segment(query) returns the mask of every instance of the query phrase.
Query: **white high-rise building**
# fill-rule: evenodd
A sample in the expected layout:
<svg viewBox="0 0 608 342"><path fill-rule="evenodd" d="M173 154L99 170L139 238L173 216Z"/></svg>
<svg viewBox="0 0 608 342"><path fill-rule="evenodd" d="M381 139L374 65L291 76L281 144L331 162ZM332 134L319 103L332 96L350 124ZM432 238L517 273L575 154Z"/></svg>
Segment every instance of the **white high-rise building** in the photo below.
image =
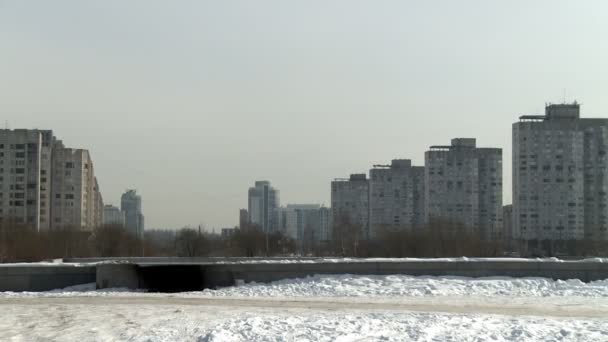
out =
<svg viewBox="0 0 608 342"><path fill-rule="evenodd" d="M279 191L271 186L270 181L256 181L254 187L249 188L248 195L248 219L249 223L258 226L264 232L270 233L277 229L277 224L276 209L280 206Z"/></svg>
<svg viewBox="0 0 608 342"><path fill-rule="evenodd" d="M392 160L391 165L376 165L370 170L369 189L370 194L369 203L369 216L372 238L377 236L383 229L398 230L407 230L424 225L425 218L424 211L424 167L411 166L411 160L406 159Z"/></svg>
<svg viewBox="0 0 608 342"><path fill-rule="evenodd" d="M551 104L546 106L545 115L522 115L517 122L513 124L513 238L526 242L535 248L540 241L577 240L585 238L592 240L608 240L608 119L590 118L580 118L580 106L576 102L572 104Z"/></svg>
<svg viewBox="0 0 608 342"><path fill-rule="evenodd" d="M451 145L445 146L431 146L429 151L425 152L425 211L428 223L437 220L460 224L468 229L479 233L482 239L491 240L501 239L502 229L502 150L497 148L477 148L475 138L458 138L452 140Z"/></svg>

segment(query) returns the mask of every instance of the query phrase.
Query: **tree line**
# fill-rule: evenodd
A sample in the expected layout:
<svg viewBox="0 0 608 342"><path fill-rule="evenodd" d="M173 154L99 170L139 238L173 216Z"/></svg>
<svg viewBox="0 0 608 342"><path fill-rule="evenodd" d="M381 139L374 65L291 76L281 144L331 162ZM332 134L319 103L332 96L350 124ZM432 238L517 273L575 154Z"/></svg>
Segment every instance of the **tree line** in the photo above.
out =
<svg viewBox="0 0 608 342"><path fill-rule="evenodd" d="M228 236L206 232L200 229L188 228L177 230L146 230L143 240L131 235L122 226L107 225L88 231L67 228L39 232L22 225L0 225L0 262L28 262L60 258L95 257L124 257L145 256L168 257L241 257L287 256L362 257L417 257L421 258L442 257L500 257L509 252L504 241L487 241L480 239L478 233L461 225L445 222L437 222L418 228L389 226L377 229L373 237L368 237L362 226L344 220L334 225L330 241L296 241L279 232L267 234L255 225L248 225L235 230ZM559 256L556 251L572 256L607 255L608 244L604 242L581 240L563 242L557 247L554 242L549 244L549 253L541 256ZM536 256L531 254L523 256Z"/></svg>

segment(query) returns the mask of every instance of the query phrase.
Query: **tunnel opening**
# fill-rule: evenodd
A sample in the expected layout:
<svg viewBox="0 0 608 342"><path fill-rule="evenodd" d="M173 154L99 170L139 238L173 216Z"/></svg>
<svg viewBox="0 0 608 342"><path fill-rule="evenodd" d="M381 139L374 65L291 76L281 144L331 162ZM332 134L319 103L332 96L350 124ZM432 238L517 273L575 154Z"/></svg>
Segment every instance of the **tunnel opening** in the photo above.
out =
<svg viewBox="0 0 608 342"><path fill-rule="evenodd" d="M204 274L204 270L202 266L198 265L161 265L157 266L149 266L139 267L139 279L143 282L143 286L150 292L157 292L170 293L192 291L199 291L205 289Z"/></svg>

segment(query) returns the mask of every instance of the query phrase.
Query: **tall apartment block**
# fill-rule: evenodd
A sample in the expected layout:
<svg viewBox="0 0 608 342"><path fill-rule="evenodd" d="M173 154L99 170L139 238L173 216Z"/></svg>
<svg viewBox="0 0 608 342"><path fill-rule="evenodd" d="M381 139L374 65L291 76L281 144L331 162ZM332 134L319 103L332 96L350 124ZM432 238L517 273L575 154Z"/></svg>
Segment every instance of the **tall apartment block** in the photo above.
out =
<svg viewBox="0 0 608 342"><path fill-rule="evenodd" d="M513 124L513 152L512 156L513 176L513 237L529 244L543 240L579 240L585 238L595 240L608 240L608 119L590 118L580 118L580 106L576 102L571 104L551 104L546 106L544 115L522 115L517 122Z"/></svg>
<svg viewBox="0 0 608 342"><path fill-rule="evenodd" d="M0 131L0 221L4 224L18 224L27 226L37 230L60 229L68 226L74 229L91 229L101 224L103 202L93 171L92 163L86 150L67 149L55 138L50 130L5 129ZM69 165L70 172L65 171Z"/></svg>
<svg viewBox="0 0 608 342"><path fill-rule="evenodd" d="M137 194L136 190L130 189L125 192L121 197L121 211L123 211L125 215L125 227L128 232L134 236L139 238L143 238L145 226L144 225L144 216L142 210L142 200L141 196Z"/></svg>
<svg viewBox="0 0 608 342"><path fill-rule="evenodd" d="M493 240L501 238L502 228L502 150L497 148L476 148L476 140L472 138L457 138L451 140L451 145L445 146L432 146L425 154L425 210L428 222L435 220L442 220L463 225L468 229L478 232L482 239Z"/></svg>
<svg viewBox="0 0 608 342"><path fill-rule="evenodd" d="M256 225L264 232L274 232L277 228L276 208L280 206L279 191L271 186L270 181L256 181L254 187L249 188L248 195L248 207L249 223Z"/></svg>
<svg viewBox="0 0 608 342"><path fill-rule="evenodd" d="M94 173L93 164L88 150L65 148L61 142L56 142L53 149L52 166L52 189L51 193L52 203L51 215L53 228L60 229L90 230L102 224L103 210L103 204Z"/></svg>
<svg viewBox="0 0 608 342"><path fill-rule="evenodd" d="M384 229L399 230L409 230L423 225L425 220L424 209L424 166L412 166L411 160L405 159L392 160L391 165L376 165L370 170L369 189L369 216L371 235L373 239Z"/></svg>
<svg viewBox="0 0 608 342"><path fill-rule="evenodd" d="M369 214L369 181L366 177L366 174L353 174L347 179L337 179L331 182L332 223L334 227L343 224L357 225L361 227L362 238L366 239L370 239Z"/></svg>
<svg viewBox="0 0 608 342"><path fill-rule="evenodd" d="M38 230L47 230L50 225L51 156L54 137L51 131L18 129L14 130L2 129L0 133L0 222L4 224L13 224L26 225Z"/></svg>

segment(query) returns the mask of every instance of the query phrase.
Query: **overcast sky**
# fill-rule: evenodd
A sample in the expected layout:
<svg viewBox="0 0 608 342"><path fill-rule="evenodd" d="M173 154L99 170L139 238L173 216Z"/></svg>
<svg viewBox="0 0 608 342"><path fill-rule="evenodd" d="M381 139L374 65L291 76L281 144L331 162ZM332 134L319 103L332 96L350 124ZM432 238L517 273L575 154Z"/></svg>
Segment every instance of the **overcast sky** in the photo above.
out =
<svg viewBox="0 0 608 342"><path fill-rule="evenodd" d="M52 1L0 0L0 119L12 128L49 128L69 146L90 149L105 203L118 204L122 191L132 187L142 194L146 228L172 228L203 223L210 228L236 225L239 208L247 206L247 189L258 179L270 180L281 192L281 203L330 203L330 181L397 158L409 158L420 166L429 145L448 144L451 137L476 137L479 146L504 148L504 204L511 202L511 125L520 114L542 114L545 102L558 102L575 99L582 103L582 116L608 116L608 1L354 1L307 0L127 1Z"/></svg>

